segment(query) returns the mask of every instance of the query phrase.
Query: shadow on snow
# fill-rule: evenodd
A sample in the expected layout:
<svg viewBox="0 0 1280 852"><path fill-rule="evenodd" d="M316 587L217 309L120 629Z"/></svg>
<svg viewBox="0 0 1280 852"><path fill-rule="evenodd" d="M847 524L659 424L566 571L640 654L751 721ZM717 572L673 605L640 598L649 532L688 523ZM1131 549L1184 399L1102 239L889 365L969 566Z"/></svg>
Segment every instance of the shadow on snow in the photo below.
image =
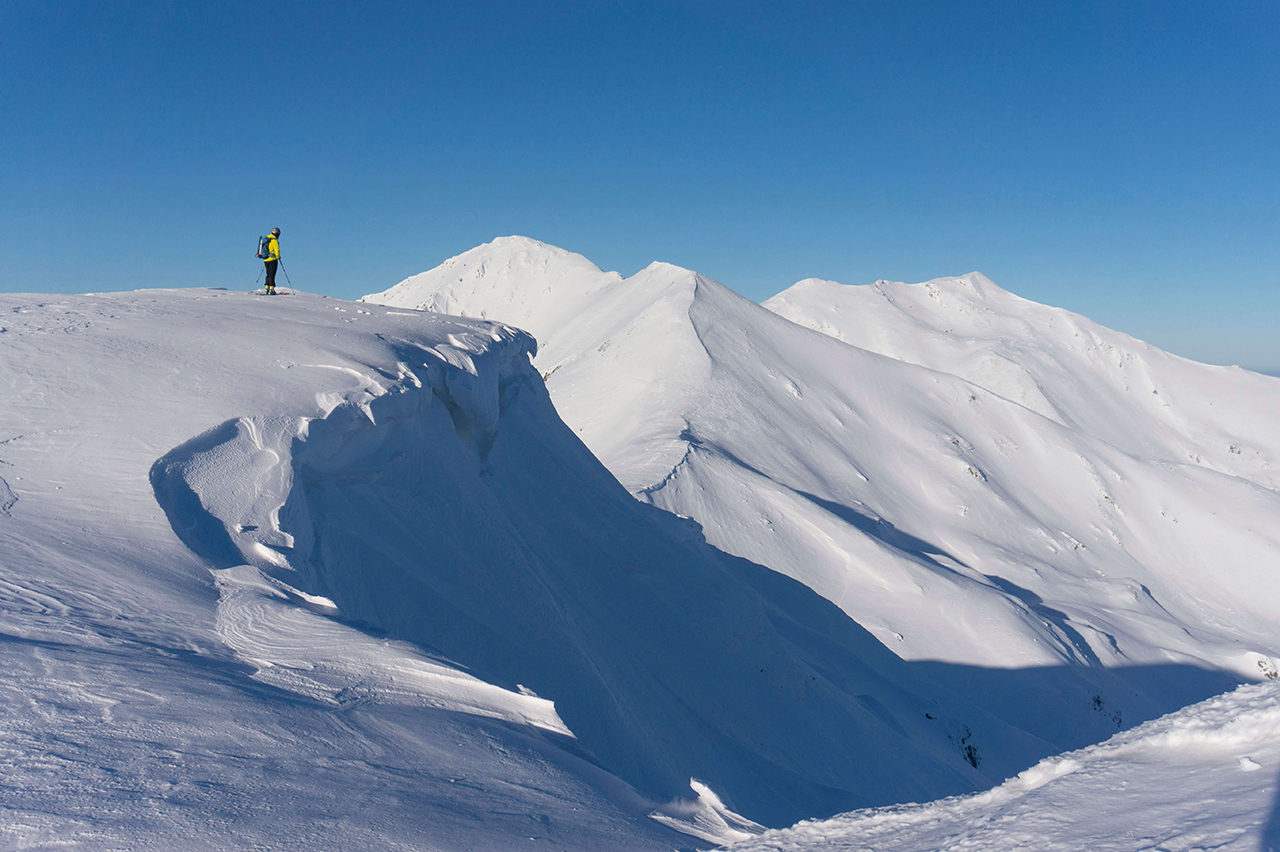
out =
<svg viewBox="0 0 1280 852"><path fill-rule="evenodd" d="M272 520L217 517L187 480L188 463L198 454L239 440L240 431L225 424L177 448L152 467L152 488L178 538L215 567L249 563L307 592L334 600L348 625L362 625L444 655L488 682L549 697L583 749L645 795L663 799L690 795L689 778L706 781L736 812L775 827L868 806L928 800L990 787L1047 756L1102 740L1115 732L1234 687L1238 678L1185 666L1103 669L1092 659L1075 666L1007 671L900 659L833 604L795 580L709 546L696 525L632 498L559 419L528 364L499 382L497 413L474 405L473 377L450 371L430 385L370 402L368 415L340 407L281 450L293 469L278 522L294 539L284 570L240 549L229 530ZM937 549L882 522L827 505L864 532L942 568ZM1023 594L1024 604L1055 615Z"/></svg>

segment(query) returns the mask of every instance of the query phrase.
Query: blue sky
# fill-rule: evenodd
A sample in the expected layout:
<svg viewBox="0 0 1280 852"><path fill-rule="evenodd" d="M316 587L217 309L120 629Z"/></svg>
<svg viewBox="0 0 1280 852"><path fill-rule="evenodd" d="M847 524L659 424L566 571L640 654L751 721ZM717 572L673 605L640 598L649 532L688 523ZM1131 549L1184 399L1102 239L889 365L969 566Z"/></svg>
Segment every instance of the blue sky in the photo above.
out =
<svg viewBox="0 0 1280 852"><path fill-rule="evenodd" d="M495 236L520 233L582 253L602 267L630 274L656 259L694 268L759 301L810 275L861 285L879 279L914 281L978 270L1018 295L1075 311L1189 358L1280 369L1280 255L1274 233L1280 210L1280 3L1268 2L719 2L470 2L80 3L3 0L0 17L0 291L69 292L171 286L254 286L256 236L279 225L287 272L298 288L348 299L380 290Z"/></svg>

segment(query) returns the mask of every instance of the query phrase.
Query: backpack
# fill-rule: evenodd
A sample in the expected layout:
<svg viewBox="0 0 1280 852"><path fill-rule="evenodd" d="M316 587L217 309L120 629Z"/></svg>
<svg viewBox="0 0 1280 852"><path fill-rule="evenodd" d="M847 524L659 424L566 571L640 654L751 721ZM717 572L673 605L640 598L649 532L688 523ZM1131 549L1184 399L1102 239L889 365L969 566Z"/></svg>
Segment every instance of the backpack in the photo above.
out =
<svg viewBox="0 0 1280 852"><path fill-rule="evenodd" d="M261 236L259 239L259 245L257 255L258 258L265 259L271 256L269 249L270 241L274 238L271 236Z"/></svg>

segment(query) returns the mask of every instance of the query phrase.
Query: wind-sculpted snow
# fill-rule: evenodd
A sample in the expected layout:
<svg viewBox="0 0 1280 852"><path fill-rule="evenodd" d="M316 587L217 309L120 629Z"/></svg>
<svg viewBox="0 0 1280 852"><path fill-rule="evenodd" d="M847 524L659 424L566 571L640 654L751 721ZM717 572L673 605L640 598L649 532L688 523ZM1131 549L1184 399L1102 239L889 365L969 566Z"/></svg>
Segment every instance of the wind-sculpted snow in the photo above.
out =
<svg viewBox="0 0 1280 852"><path fill-rule="evenodd" d="M258 679L321 702L341 706L369 702L435 707L458 713L494 718L569 735L550 701L493 686L469 675L447 662L433 660L411 644L368 634L333 617L339 614L336 606L320 597L308 595L262 575L257 569L245 565L216 572L221 598L218 610L218 634L244 660L258 668Z"/></svg>
<svg viewBox="0 0 1280 852"><path fill-rule="evenodd" d="M874 849L878 852L932 852L943 849L1001 852L1012 850L1140 852L1199 849L1250 852L1280 849L1280 800L1275 777L1280 770L1280 688L1272 683L1245 687L1125 732L1100 745L1043 761L989 792L921 805L860 811L825 821L809 821L730 846L733 852L827 852Z"/></svg>
<svg viewBox="0 0 1280 852"><path fill-rule="evenodd" d="M365 301L412 307L443 299L456 311L498 318L531 331L541 341L537 362L560 413L624 484L641 499L701 523L711 544L800 580L836 604L927 677L936 678L1061 749L1081 746L1261 674L1280 653L1280 493L1273 478L1280 453L1280 381L1242 371L1191 364L1061 311L1020 300L978 276L876 290L876 299L843 299L839 285L805 282L761 307L696 273L657 263L627 280L536 241L508 237L467 253Z"/></svg>
<svg viewBox="0 0 1280 852"><path fill-rule="evenodd" d="M632 499L559 420L528 357L533 342L517 332L492 334L383 337L399 365L395 375L356 370L357 387L344 402L322 399L323 417L239 418L170 451L151 471L156 494L182 540L219 570L218 633L266 682L341 708L353 702L425 705L568 733L602 765L656 800L692 799L691 778L704 784L703 809L689 825L719 823L730 837L735 816L715 816L718 800L752 819L772 825L862 802L898 801L983 786L1028 761L1043 746L938 690L915 690L911 670L835 608L800 584L706 546L695 526ZM371 625L387 639L360 635L357 624Z"/></svg>
<svg viewBox="0 0 1280 852"><path fill-rule="evenodd" d="M5 848L354 850L358 849L506 850L543 848L629 850L687 848L691 840L666 826L723 837L742 836L741 826L694 797L668 806L639 794L585 753L558 718L551 699L484 681L434 652L347 618L286 568L292 539L277 521L294 478L290 450L311 423L387 413L429 364L448 364L457 419L445 412L441 423L457 443L460 425L492 423L498 373L469 355L487 349L526 361L531 339L499 325L391 312L302 295L276 301L215 289L84 296L9 296L0 307L0 467L12 495L0 520L0 699L0 845ZM466 444L479 454L487 433L475 427ZM413 366L399 356L410 348L422 356Z"/></svg>
<svg viewBox="0 0 1280 852"><path fill-rule="evenodd" d="M685 454L680 411L697 397L710 374L710 363L684 318L696 292L693 276L666 264L656 263L630 279L601 271L583 257L526 238L505 238L453 258L432 271L408 279L385 293L364 298L389 305L452 312L473 316L509 316L524 329L536 329L542 370L551 387L561 389L555 396L556 409L623 484L634 491L662 478ZM608 308L579 315L582 305L598 303Z"/></svg>
<svg viewBox="0 0 1280 852"><path fill-rule="evenodd" d="M1236 427L1187 400L1176 359L1158 388L1169 429L1151 431L1153 447L1190 447L1217 434L1233 443L1186 462L1097 432L1043 386L1049 417L980 383L856 348L778 317L696 274L657 263L629 280L529 240L504 240L426 276L457 311L502 280L501 302L549 325L533 368L534 338L506 324L305 296L271 300L217 289L3 299L0 323L0 845L6 848L207 849L670 850L745 838L770 825L869 805L898 804L991 787L1064 744L1089 742L1239 681L1274 676L1276 492L1266 479L1265 426ZM1177 770L1142 779L1167 798L1126 800L1152 813L1130 848L1187 849L1247 842L1275 784L1267 692L1242 692L1224 704L1203 704L1112 757L1144 766L1175 753ZM987 827L1022 821L1038 800L1064 812L1091 813L1099 801L1085 781L1124 788L1086 753L1044 763L988 795L1003 808ZM1183 807L1206 778L1218 795L1206 821ZM978 809L912 809L940 827ZM954 834L1000 848L978 822ZM1276 839L1275 815L1260 830L1264 843ZM620 486L577 436L619 473Z"/></svg>

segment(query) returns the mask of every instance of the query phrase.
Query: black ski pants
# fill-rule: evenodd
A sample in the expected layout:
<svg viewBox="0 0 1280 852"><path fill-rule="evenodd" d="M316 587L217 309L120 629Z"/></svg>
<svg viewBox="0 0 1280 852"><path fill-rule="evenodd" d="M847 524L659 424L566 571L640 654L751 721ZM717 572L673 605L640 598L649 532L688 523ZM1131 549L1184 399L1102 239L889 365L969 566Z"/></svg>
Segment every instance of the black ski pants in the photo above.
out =
<svg viewBox="0 0 1280 852"><path fill-rule="evenodd" d="M279 260L266 260L265 265L266 276L265 285L266 289L271 290L275 289L275 278Z"/></svg>

